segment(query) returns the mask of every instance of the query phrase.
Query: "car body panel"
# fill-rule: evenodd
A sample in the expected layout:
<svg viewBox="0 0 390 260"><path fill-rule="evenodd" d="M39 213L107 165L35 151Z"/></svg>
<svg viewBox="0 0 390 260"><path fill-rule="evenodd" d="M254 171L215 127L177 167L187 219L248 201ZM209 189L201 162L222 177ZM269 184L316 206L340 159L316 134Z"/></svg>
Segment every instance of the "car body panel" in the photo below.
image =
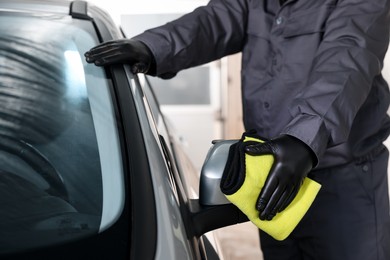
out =
<svg viewBox="0 0 390 260"><path fill-rule="evenodd" d="M156 259L193 259L191 250L185 233L185 229L179 208L179 200L175 183L172 179L173 177L169 171L166 160L160 155L164 155L159 138L159 137L153 116L145 99L143 90L136 83L137 79L126 69L128 77L132 83L131 86L137 110L140 115L140 123L143 130L144 140L148 145L146 146L151 173L152 174L153 186L156 199L156 206L158 214L157 223L157 240Z"/></svg>

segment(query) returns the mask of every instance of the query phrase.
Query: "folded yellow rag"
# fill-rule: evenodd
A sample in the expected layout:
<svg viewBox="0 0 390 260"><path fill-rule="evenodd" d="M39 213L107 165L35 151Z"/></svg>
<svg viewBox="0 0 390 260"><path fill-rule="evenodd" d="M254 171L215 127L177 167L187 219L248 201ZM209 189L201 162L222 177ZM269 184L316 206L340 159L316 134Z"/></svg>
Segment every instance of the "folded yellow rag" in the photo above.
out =
<svg viewBox="0 0 390 260"><path fill-rule="evenodd" d="M229 201L236 205L256 226L277 240L282 240L286 239L299 223L313 202L321 186L320 184L306 177L298 193L294 199L286 209L276 215L272 220L268 221L259 219L259 213L256 207L256 203L261 190L271 169L274 160L272 155L252 156L245 153L244 150L245 142L264 142L256 136L244 134L242 139L237 143L232 145L230 149L228 159L221 181L221 190Z"/></svg>

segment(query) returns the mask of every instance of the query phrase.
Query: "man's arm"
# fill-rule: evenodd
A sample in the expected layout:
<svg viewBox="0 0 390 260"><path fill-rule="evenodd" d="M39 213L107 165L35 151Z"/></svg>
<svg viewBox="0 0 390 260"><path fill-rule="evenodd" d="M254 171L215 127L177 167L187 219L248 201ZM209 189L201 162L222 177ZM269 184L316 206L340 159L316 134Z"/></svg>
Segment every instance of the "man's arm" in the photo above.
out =
<svg viewBox="0 0 390 260"><path fill-rule="evenodd" d="M247 147L246 152L253 155L274 154L275 162L268 176L265 184L259 196L257 206L260 218L270 220L279 212L286 208L295 196L303 179L318 162L328 145L336 145L347 141L354 118L366 99L370 91L375 77L380 75L383 65L383 60L389 44L389 28L390 24L389 9L389 0L340 0L327 21L322 43L319 47L313 63L307 86L295 99L290 108L294 118L281 134L282 135L268 142Z"/></svg>
<svg viewBox="0 0 390 260"><path fill-rule="evenodd" d="M209 62L230 54L237 53L241 50L244 43L246 26L247 22L248 0L237 0L233 1L223 0L211 0L207 6L199 7L192 12L183 16L178 19L159 27L147 31L133 38L144 43L152 52L156 62L156 75L158 76L166 73L170 73Z"/></svg>
<svg viewBox="0 0 390 260"><path fill-rule="evenodd" d="M340 0L327 21L322 43L320 45L313 63L309 79L304 91L297 96L290 108L294 118L282 133L294 136L303 141L312 149L317 156L321 156L327 146L333 146L347 141L354 118L369 94L374 78L380 75L383 65L383 60L389 44L389 31L390 19L389 10L390 0Z"/></svg>

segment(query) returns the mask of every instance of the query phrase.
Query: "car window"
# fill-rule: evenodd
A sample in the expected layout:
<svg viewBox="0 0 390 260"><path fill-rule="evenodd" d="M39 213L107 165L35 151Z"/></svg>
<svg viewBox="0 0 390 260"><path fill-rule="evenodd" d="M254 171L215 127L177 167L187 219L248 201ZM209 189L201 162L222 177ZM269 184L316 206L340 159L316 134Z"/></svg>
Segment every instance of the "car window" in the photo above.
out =
<svg viewBox="0 0 390 260"><path fill-rule="evenodd" d="M51 15L34 15L15 13L9 14L1 13L0 20L0 224L0 253L33 248L66 242L102 232L114 223L121 213L124 201L124 189L121 157L114 111L107 78L103 69L85 63L83 53L98 43L96 36L90 33L95 31L90 21L72 20L69 16Z"/></svg>
<svg viewBox="0 0 390 260"><path fill-rule="evenodd" d="M160 106L161 97L156 93L155 95L154 89L163 88L166 86L160 86L159 81L152 81L152 76L143 78L141 76L141 81L144 88L143 89L145 94L148 99L152 114L156 124L163 145L171 156L168 156L167 160L173 160L168 164L174 164L178 171L179 177L188 198L193 199L198 198L198 194L199 176L193 164L182 147L182 144L180 140L179 135L168 121L161 111ZM156 83L152 86L152 82Z"/></svg>

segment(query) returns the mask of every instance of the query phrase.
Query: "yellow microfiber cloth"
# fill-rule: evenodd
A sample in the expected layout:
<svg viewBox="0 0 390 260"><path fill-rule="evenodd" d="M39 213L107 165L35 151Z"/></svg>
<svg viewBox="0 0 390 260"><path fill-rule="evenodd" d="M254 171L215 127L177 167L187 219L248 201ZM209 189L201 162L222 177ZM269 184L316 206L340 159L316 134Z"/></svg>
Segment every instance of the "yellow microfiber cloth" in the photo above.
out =
<svg viewBox="0 0 390 260"><path fill-rule="evenodd" d="M256 142L265 142L257 136L253 134L244 133L242 139L230 147L229 155L221 181L221 191L225 194L226 198L240 209L249 219L253 223L259 228L277 240L282 240L286 239L299 223L311 205L320 189L320 184L306 177L298 193L289 206L275 216L272 220L268 221L259 219L259 212L256 208L256 203L261 190L271 169L274 160L272 155L253 156L249 155L244 152L245 144Z"/></svg>

